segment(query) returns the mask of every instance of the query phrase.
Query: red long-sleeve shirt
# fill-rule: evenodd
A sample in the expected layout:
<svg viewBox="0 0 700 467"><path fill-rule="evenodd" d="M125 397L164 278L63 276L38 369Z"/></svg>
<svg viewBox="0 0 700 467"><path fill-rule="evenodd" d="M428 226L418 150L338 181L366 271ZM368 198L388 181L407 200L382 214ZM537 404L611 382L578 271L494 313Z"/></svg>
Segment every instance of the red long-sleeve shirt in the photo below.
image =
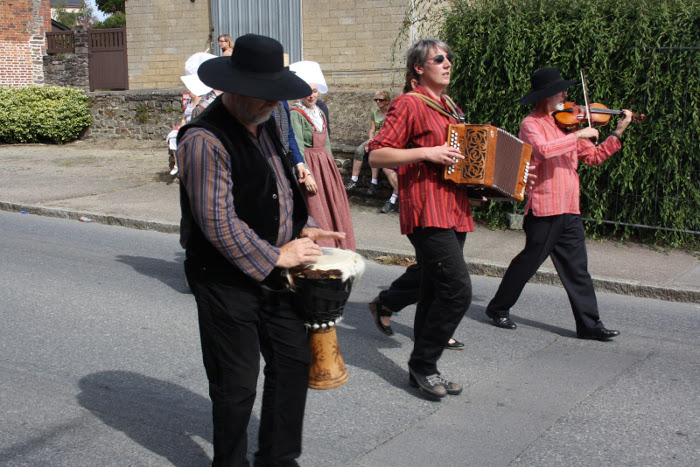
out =
<svg viewBox="0 0 700 467"><path fill-rule="evenodd" d="M577 169L579 160L590 165L599 165L622 147L619 139L611 136L596 147L589 139L576 140L575 134L565 132L557 126L554 118L546 113L536 110L522 121L519 137L533 146L531 164L537 177L535 185L530 191L526 205L526 214L530 211L536 216L547 216L563 214L580 214L580 185Z"/></svg>
<svg viewBox="0 0 700 467"><path fill-rule="evenodd" d="M468 197L466 191L449 184L441 180L437 167L425 162L399 166L398 177L400 204L400 222L402 234L411 234L416 227L428 227L452 228L459 232L467 232L475 230ZM447 117L430 108L417 96L403 95L394 100L389 109L379 134L370 144L370 150L388 147L397 149L442 146L445 142L446 128L449 123L457 123L456 120ZM431 97L423 87L417 86L413 91ZM441 105L448 108L443 97Z"/></svg>

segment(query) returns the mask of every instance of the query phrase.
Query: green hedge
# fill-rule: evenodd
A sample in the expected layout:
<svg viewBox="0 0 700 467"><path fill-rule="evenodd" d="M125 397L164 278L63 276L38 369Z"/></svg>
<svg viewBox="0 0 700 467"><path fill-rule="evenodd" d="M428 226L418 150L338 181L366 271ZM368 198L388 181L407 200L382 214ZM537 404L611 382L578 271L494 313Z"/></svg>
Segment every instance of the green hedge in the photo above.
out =
<svg viewBox="0 0 700 467"><path fill-rule="evenodd" d="M472 123L490 122L517 135L521 120L531 111L531 107L520 106L517 101L530 90L529 74L542 66L557 66L565 77L579 81L579 68L586 68L591 100L615 109L629 108L649 116L642 124L633 123L624 135L623 149L599 167L580 166L582 215L591 219L700 232L700 50L691 50L700 46L700 2L694 0L454 0L444 19L440 36L452 47L457 59L449 92ZM588 234L630 237L668 245L698 247L698 234L587 222ZM493 225L503 224L506 212L514 211L512 203L491 203L475 214ZM582 104L583 98L579 85L569 88L570 99ZM603 139L614 129L617 120L615 116L610 125L600 129Z"/></svg>
<svg viewBox="0 0 700 467"><path fill-rule="evenodd" d="M31 86L22 88L0 87L0 100L3 104L0 108L0 143L61 143L77 139L85 129L92 123L87 98L84 91L75 88L50 86Z"/></svg>

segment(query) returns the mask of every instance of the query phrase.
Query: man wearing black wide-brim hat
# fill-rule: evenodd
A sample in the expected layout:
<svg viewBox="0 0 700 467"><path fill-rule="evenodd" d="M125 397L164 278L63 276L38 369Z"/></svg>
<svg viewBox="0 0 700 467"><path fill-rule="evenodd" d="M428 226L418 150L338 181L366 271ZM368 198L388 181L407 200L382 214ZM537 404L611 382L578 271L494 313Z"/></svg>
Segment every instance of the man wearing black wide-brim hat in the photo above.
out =
<svg viewBox="0 0 700 467"><path fill-rule="evenodd" d="M621 136L631 121L632 113L625 109L616 129L607 139L597 146L589 138L598 139L598 129L589 127L568 133L557 126L553 114L564 109L567 88L575 82L563 79L555 67L545 67L531 74L531 91L520 100L521 105L535 104L535 110L522 121L519 137L533 146L531 171L537 177L529 190L525 211L524 229L526 234L526 246L511 262L496 294L487 307L486 313L497 327L514 330L517 326L510 318L510 311L517 301L524 287L547 257L551 258L569 298L576 324L577 337L584 339L607 340L619 335L619 331L606 329L600 319L594 288L587 266L587 255L584 232L579 206L580 185L577 170L579 161L591 165L599 165L621 148Z"/></svg>
<svg viewBox="0 0 700 467"><path fill-rule="evenodd" d="M247 454L247 428L255 398L261 352L266 362L256 465L297 465L295 460L301 453L302 426L309 374L310 352L304 324L294 311L293 296L282 274L283 270L303 263L316 262L322 250L314 241L323 238L344 238L344 234L319 230L308 216L303 196L283 149L272 113L279 101L305 97L311 93L309 86L283 65L283 51L280 42L267 37L250 34L237 38L232 55L209 60L199 67L198 76L204 84L224 92L208 108L179 131L177 157L180 170L181 220L181 243L186 249L185 273L197 303L202 351L213 408L214 454L213 465L249 465Z"/></svg>

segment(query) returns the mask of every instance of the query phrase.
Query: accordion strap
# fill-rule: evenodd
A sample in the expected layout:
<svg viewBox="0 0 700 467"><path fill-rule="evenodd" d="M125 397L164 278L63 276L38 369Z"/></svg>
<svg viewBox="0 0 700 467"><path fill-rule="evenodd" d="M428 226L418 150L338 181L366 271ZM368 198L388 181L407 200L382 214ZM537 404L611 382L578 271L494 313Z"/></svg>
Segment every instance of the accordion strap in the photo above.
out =
<svg viewBox="0 0 700 467"><path fill-rule="evenodd" d="M415 92L410 92L406 95L412 95L419 98L429 107L442 115L455 120L460 123L464 123L464 115L447 95L442 95L445 99L448 109L443 108L438 102L431 98L422 94Z"/></svg>

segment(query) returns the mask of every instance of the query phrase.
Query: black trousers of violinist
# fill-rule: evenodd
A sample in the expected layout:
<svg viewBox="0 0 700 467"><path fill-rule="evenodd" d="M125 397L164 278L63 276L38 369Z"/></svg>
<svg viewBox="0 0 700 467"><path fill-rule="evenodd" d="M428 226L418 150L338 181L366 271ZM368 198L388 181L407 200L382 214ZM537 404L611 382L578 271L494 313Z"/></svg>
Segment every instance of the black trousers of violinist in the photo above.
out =
<svg viewBox="0 0 700 467"><path fill-rule="evenodd" d="M545 260L550 256L568 296L578 331L604 327L600 320L596 297L591 277L588 271L588 262L584 231L580 214L566 214L538 217L529 212L524 219L524 228L526 235L526 246L512 261L507 270L496 294L487 307L487 312L498 317L509 317L510 308L514 306L526 284Z"/></svg>

